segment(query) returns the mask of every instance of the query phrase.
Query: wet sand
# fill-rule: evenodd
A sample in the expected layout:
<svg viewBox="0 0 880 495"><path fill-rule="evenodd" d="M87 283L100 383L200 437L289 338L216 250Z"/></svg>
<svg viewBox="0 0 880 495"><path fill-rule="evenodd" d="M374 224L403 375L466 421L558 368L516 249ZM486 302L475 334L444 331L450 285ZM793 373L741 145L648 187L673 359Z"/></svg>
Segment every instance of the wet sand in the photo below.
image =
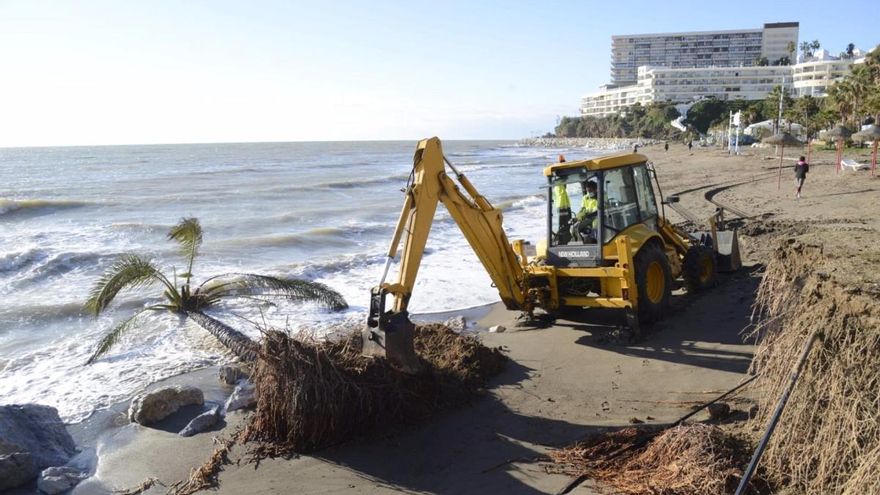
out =
<svg viewBox="0 0 880 495"><path fill-rule="evenodd" d="M817 154L801 200L794 199L792 170L783 169L783 189L777 191L776 160L763 158L773 150L744 149L745 156L731 157L717 149L688 149L675 143L667 153L658 144L642 150L656 165L665 194L680 192L681 205L702 219L715 209L702 195L720 183L742 183L718 192L714 198L748 212L755 218L740 222L744 231L752 228L752 235L742 235L741 244L746 267L738 273L723 276L719 286L704 294L674 293L672 313L662 322L646 329L646 336L634 345L617 344L608 336L616 322L616 314L582 313L577 319L560 319L545 329L516 328L515 316L497 304L475 313L480 329L503 324L505 333L481 333L486 345L504 347L511 360L506 370L494 380L486 395L465 408L441 413L429 423L391 437L355 441L308 456L262 461L258 467L245 464L225 467L217 493L498 493L521 494L555 493L570 481L566 476L547 474L539 462L530 462L545 452L606 428L628 426L633 418L651 424L668 424L690 411L691 404L707 401L743 381L754 348L743 340L741 332L748 325L762 261L778 242L790 236L811 235L831 249L861 249L862 259L880 258L877 214L880 180L864 172L834 172L832 151ZM229 433L244 416L233 412L222 431L181 438L174 431L130 425L109 428L96 443L96 475L76 488L75 494L105 493L109 490L130 488L153 476L167 485L183 478L210 456L213 435ZM876 269L859 273L860 284L880 282ZM807 232L803 225L824 224L824 230ZM596 493L586 484L573 493ZM752 227L755 223L773 228L768 233ZM858 246L852 246L853 231L859 236ZM145 493L165 493L159 486ZM673 221L681 220L674 212L668 212ZM798 150L785 153L796 159ZM232 458L242 457L240 447Z"/></svg>

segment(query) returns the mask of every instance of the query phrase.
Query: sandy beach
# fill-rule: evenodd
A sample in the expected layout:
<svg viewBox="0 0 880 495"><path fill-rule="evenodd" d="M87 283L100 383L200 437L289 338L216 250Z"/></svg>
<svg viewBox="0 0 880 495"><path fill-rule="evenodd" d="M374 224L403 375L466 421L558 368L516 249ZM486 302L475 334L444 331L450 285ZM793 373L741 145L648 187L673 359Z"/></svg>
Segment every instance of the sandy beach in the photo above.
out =
<svg viewBox="0 0 880 495"><path fill-rule="evenodd" d="M614 315L586 312L574 319L559 319L547 329L516 328L515 316L497 304L467 314L487 346L501 346L511 359L505 371L493 381L484 395L467 407L438 414L430 422L395 435L362 438L306 456L226 466L220 476L217 494L319 493L556 493L571 480L565 476L548 473L537 459L547 452L604 429L623 427L637 421L659 425L668 424L690 411L690 406L710 400L744 380L754 348L743 340L763 264L777 244L793 238L819 243L840 258L834 278L864 288L880 287L880 220L877 215L880 179L867 172L835 172L833 151L814 151L811 170L801 199L795 199L792 169L782 170L781 188L777 190L779 162L771 149L746 149L737 157L717 148L688 148L674 142L667 153L660 144L640 149L656 165L664 195L678 194L681 206L702 219L715 211L703 194L716 189L713 198L750 214L739 223L744 269L722 276L718 288L694 296L679 289L674 292L672 313L662 322L646 328L645 337L630 346L609 339ZM229 435L245 416L233 412L221 429L187 438L178 437L180 417L150 428L120 421L123 405L96 417L74 432L91 463L95 474L75 488L73 494L97 494L132 488L153 477L169 486L208 459L216 436ZM167 380L171 383L196 383L205 390L207 400L221 401L230 389L217 384L215 368ZM790 167L801 150L786 150L785 166ZM748 410L748 390L734 408ZM587 482L573 493L596 493ZM866 162L867 150L846 156ZM244 449L238 447L231 460L246 459ZM484 331L498 324L507 328L502 334ZM144 493L164 493L167 488L157 485ZM681 216L666 209L671 220L684 221ZM708 419L704 411L693 419Z"/></svg>

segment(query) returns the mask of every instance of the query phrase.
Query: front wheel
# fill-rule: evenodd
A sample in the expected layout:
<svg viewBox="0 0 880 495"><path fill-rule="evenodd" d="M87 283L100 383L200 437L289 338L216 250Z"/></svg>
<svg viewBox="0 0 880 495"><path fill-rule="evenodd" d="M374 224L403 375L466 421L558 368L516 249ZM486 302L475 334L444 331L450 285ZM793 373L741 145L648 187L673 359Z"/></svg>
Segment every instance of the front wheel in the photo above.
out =
<svg viewBox="0 0 880 495"><path fill-rule="evenodd" d="M635 257L635 277L638 290L638 317L640 322L652 322L661 320L669 304L672 281L669 263L663 250L659 245L653 243L642 247Z"/></svg>
<svg viewBox="0 0 880 495"><path fill-rule="evenodd" d="M682 266L682 275L686 286L689 292L693 293L705 290L715 285L717 278L717 269L715 255L714 251L710 247L697 245L689 248L683 257Z"/></svg>

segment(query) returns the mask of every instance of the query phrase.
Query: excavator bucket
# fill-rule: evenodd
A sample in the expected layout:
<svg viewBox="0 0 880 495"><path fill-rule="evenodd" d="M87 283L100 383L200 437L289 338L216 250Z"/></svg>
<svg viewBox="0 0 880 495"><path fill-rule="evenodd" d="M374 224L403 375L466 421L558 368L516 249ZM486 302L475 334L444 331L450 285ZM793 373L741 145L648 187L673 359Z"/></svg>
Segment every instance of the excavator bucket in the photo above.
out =
<svg viewBox="0 0 880 495"><path fill-rule="evenodd" d="M385 300L387 292L378 286L371 291L371 300L369 313L366 326L362 332L363 347L362 351L364 355L386 358L394 367L408 374L417 374L422 371L422 364L414 350L414 342L415 326L409 319L408 312L385 311Z"/></svg>
<svg viewBox="0 0 880 495"><path fill-rule="evenodd" d="M741 257L738 242L738 235L736 229L732 230L719 230L699 232L694 232L693 235L698 238L706 240L705 244L712 246L716 254L716 266L718 272L733 272L739 270L742 266Z"/></svg>

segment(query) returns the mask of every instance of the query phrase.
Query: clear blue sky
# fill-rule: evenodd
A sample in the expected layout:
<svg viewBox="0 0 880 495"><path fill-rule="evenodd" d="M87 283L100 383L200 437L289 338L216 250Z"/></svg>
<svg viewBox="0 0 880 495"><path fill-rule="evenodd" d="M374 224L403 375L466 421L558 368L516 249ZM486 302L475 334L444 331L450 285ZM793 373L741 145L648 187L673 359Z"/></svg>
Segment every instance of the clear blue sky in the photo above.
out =
<svg viewBox="0 0 880 495"><path fill-rule="evenodd" d="M835 54L851 41L864 50L880 42L875 0L860 0L835 3L752 1L722 2L588 1L338 1L0 1L0 146L148 143L392 139L413 139L436 134L446 139L517 138L552 129L558 115L576 115L580 96L609 81L610 36L619 34L760 27L765 22L800 21L800 39L816 39Z"/></svg>

